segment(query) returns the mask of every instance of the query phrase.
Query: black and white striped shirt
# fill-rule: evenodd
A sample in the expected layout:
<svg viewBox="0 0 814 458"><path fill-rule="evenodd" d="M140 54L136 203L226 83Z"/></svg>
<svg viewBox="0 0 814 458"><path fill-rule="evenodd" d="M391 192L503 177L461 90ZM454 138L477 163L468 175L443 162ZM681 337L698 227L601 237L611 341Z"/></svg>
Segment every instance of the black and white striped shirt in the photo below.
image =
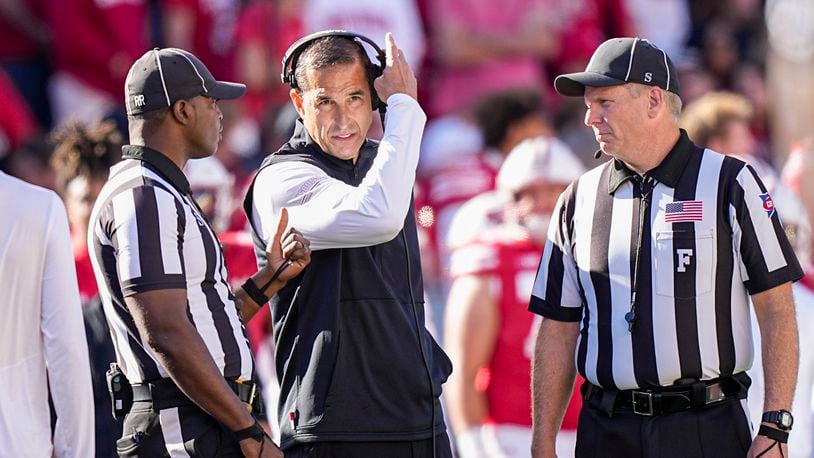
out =
<svg viewBox="0 0 814 458"><path fill-rule="evenodd" d="M137 328L124 302L125 297L148 291L183 288L187 290L187 315L199 333L216 365L226 378L250 380L253 374L253 362L243 326L239 318L228 283L226 268L220 243L189 193L189 184L182 172L169 158L154 150L138 146L124 146L123 161L112 168L110 177L100 193L90 219L88 240L93 266L105 312L113 337L119 364L131 383L140 383L168 377L166 370L157 362L151 349Z"/></svg>
<svg viewBox="0 0 814 458"><path fill-rule="evenodd" d="M614 159L586 173L563 193L556 208L533 291L529 310L554 320L582 322L575 357L579 373L590 382L608 389L629 389L671 385L680 378L710 379L743 371L751 366L753 355L748 296L802 277L802 272L787 239L767 191L752 168L739 160L695 147L682 130L680 139L661 165L641 177ZM634 325L631 331L625 317L631 308L632 289L640 226L642 239Z"/></svg>

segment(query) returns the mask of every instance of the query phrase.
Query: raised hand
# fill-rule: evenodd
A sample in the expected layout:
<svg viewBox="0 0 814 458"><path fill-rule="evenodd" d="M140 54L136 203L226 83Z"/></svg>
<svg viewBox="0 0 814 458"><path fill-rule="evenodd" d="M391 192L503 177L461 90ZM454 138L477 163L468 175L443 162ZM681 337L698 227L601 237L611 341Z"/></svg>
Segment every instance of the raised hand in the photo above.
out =
<svg viewBox="0 0 814 458"><path fill-rule="evenodd" d="M380 99L386 101L390 95L401 93L405 94L417 100L417 82L414 74L401 51L396 44L394 39L392 33L388 32L385 37L386 43L386 62L383 74L374 81L374 86Z"/></svg>
<svg viewBox="0 0 814 458"><path fill-rule="evenodd" d="M285 282L299 275L302 271L310 262L310 241L305 238L301 233L292 227L287 229L289 219L287 209L283 208L281 211L280 219L274 235L266 248L269 269L273 272L277 271L283 264L289 263L278 277L279 281Z"/></svg>

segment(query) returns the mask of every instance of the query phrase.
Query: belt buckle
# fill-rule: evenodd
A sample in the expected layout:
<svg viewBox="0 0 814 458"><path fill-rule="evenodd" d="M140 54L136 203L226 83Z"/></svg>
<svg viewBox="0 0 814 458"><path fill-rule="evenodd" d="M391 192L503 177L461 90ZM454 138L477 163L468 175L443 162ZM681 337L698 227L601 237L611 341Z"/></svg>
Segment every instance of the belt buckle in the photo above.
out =
<svg viewBox="0 0 814 458"><path fill-rule="evenodd" d="M653 399L653 393L638 391L632 391L632 409L635 414L645 416L654 416Z"/></svg>
<svg viewBox="0 0 814 458"><path fill-rule="evenodd" d="M705 387L705 404L710 404L722 401L726 398L726 396L720 383L715 383Z"/></svg>

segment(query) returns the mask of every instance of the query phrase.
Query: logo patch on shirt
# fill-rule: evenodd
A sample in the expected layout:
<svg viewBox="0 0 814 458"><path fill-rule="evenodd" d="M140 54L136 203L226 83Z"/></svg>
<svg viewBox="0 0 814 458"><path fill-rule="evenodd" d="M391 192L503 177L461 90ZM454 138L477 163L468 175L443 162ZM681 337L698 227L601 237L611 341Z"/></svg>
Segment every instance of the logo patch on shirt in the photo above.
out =
<svg viewBox="0 0 814 458"><path fill-rule="evenodd" d="M703 215L703 201L694 200L692 201L678 201L666 204L665 211L665 222L673 223L684 222L691 222L702 221Z"/></svg>
<svg viewBox="0 0 814 458"><path fill-rule="evenodd" d="M763 208L766 212L768 217L771 218L775 211L775 207L772 199L768 192L760 195L763 202Z"/></svg>

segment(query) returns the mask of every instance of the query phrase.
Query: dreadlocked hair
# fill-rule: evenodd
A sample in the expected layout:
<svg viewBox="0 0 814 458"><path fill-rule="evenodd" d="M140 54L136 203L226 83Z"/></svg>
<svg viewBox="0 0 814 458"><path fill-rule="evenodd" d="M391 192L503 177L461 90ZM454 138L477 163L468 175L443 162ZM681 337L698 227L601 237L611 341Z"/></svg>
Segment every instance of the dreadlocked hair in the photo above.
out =
<svg viewBox="0 0 814 458"><path fill-rule="evenodd" d="M49 142L54 145L54 152L50 163L56 174L57 189L63 194L69 182L81 176L87 179L106 178L110 167L120 160L123 137L112 121L105 121L98 123L90 124L77 120L70 120L57 127L49 136Z"/></svg>

